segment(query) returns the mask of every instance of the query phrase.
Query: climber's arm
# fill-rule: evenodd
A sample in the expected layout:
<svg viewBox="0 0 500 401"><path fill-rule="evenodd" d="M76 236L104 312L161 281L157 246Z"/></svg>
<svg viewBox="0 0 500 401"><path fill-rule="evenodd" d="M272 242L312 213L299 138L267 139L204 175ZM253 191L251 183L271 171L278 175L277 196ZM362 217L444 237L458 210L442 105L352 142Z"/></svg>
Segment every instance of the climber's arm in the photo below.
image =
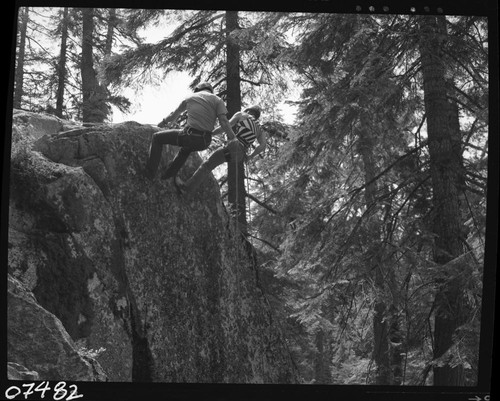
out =
<svg viewBox="0 0 500 401"><path fill-rule="evenodd" d="M238 121L242 118L243 113L242 112L238 112L233 115L233 116L228 122L231 127L234 127ZM221 124L212 132L212 135L218 135L224 132L225 131Z"/></svg>
<svg viewBox="0 0 500 401"><path fill-rule="evenodd" d="M267 133L259 128L259 133L257 136L257 140L259 144L252 153L248 156L246 160L248 161L254 157L261 153L266 149L267 143Z"/></svg>
<svg viewBox="0 0 500 401"><path fill-rule="evenodd" d="M167 126L167 124L173 121L177 120L181 113L186 110L187 105L187 101L183 100L176 109L165 118L158 124L159 127L163 127Z"/></svg>
<svg viewBox="0 0 500 401"><path fill-rule="evenodd" d="M228 120L226 115L224 114L219 115L218 118L220 125L216 130L214 130L212 134L215 135L225 132L227 136L227 139L230 140L234 139L236 136L231 127L239 120L235 120L235 122L233 122L237 113L230 119L232 120Z"/></svg>

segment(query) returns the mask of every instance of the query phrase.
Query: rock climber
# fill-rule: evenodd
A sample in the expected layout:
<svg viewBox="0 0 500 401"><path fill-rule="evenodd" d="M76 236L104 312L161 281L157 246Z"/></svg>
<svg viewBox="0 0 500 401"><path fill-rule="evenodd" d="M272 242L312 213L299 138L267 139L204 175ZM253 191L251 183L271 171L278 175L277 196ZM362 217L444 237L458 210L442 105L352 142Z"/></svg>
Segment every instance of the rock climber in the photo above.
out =
<svg viewBox="0 0 500 401"><path fill-rule="evenodd" d="M230 126L235 130L236 134L228 133L228 143L224 146L214 151L206 161L202 163L189 180L185 183L180 182L179 186L183 192L192 193L205 178L212 171L218 166L225 162L232 162L237 163L243 160L248 161L256 156L265 150L267 142L267 136L256 121L260 118L261 111L258 106L252 106L247 108L242 112L236 112L229 121ZM215 136L223 131L227 132L222 125L212 132ZM256 139L258 144L252 152L248 154L251 146Z"/></svg>
<svg viewBox="0 0 500 401"><path fill-rule="evenodd" d="M211 83L203 82L195 86L194 93L186 97L175 110L157 125L161 128L167 127L180 116L182 112L187 111L187 118L186 125L181 129L169 129L160 131L153 134L149 150L149 154L144 173L150 180L154 179L160 162L163 145L167 144L179 146L179 151L162 176L163 179L174 178L174 183L177 187L177 174L186 161L191 152L207 149L211 142L216 120L218 120L220 125L218 133L225 132L228 137L235 137L227 116L227 109L222 99L215 94Z"/></svg>

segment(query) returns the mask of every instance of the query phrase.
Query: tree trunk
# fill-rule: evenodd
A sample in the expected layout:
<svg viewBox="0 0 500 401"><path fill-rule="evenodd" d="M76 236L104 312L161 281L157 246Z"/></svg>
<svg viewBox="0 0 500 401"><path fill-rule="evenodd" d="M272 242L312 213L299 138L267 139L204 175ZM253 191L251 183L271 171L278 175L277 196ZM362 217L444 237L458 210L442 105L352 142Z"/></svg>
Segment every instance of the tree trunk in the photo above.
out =
<svg viewBox="0 0 500 401"><path fill-rule="evenodd" d="M377 211L368 214L368 232L373 234L375 239L369 246L369 250L367 253L369 256L369 271L374 271L375 295L375 300L373 322L374 341L373 356L376 366L376 384L381 385L390 385L390 366L388 340L388 326L386 318L386 313L387 307L383 297L385 289L382 268L382 256L380 250L380 242L376 239L380 238L380 223L377 217ZM359 136L359 145L358 150L363 160L365 180L366 185L365 192L365 202L367 208L372 208L375 202L376 184L373 180L376 174L376 167L373 155L373 141L368 131L369 119L363 114L361 117L361 126L358 132Z"/></svg>
<svg viewBox="0 0 500 401"><path fill-rule="evenodd" d="M109 8L108 23L107 30L105 48L105 55L109 55L111 54L113 41L114 29L116 25L117 21L116 14L116 9L112 8L110 10Z"/></svg>
<svg viewBox="0 0 500 401"><path fill-rule="evenodd" d="M389 330L387 316L388 314L386 302L382 299L384 288L384 281L380 263L375 266L375 283L376 299L374 309L373 325L374 335L374 350L373 354L376 365L376 385L391 385L391 364L388 337Z"/></svg>
<svg viewBox="0 0 500 401"><path fill-rule="evenodd" d="M435 299L434 356L434 360L442 357L453 344L453 335L460 324L462 312L461 299L462 298L460 276L452 273L450 262L463 254L462 227L458 186L461 163L461 155L457 153L453 130L454 124L450 124L450 120L454 115L447 97L447 90L445 64L442 57L441 42L446 39L440 30L438 17L421 17L420 22L421 36L420 47L427 128L429 144L430 166L433 192L434 224L433 230L435 235L433 260L443 267L445 279L441 280L440 287ZM434 385L439 386L464 385L463 366L451 366L449 358L434 366Z"/></svg>
<svg viewBox="0 0 500 401"><path fill-rule="evenodd" d="M13 108L21 108L22 104L24 77L24 70L25 52L26 40L27 26L29 18L29 7L19 7L20 15L19 14L20 19L19 34L18 50L16 67L15 74L15 87L13 99Z"/></svg>
<svg viewBox="0 0 500 401"><path fill-rule="evenodd" d="M93 14L94 10L91 8L84 8L82 11L83 15L82 28L82 54L81 67L82 89L82 118L83 122L93 122L91 102L92 99L96 90L96 85L95 72L93 68L93 29L94 25L93 20Z"/></svg>
<svg viewBox="0 0 500 401"><path fill-rule="evenodd" d="M57 69L57 75L58 83L56 97L56 108L55 113L59 118L63 118L64 96L65 85L66 79L66 69L67 49L68 27L68 9L66 6L63 11L62 23L61 36L61 40L60 55L58 64Z"/></svg>
<svg viewBox="0 0 500 401"><path fill-rule="evenodd" d="M81 66L82 88L82 118L83 122L103 123L107 115L107 106L105 105L103 92L98 83L93 64L93 54L94 8L85 8L81 10L83 14L82 31L82 55Z"/></svg>
<svg viewBox="0 0 500 401"><path fill-rule="evenodd" d="M401 385L403 382L403 365L404 361L403 356L403 347L404 337L401 328L401 320L399 314L400 299L398 295L399 290L394 270L392 268L389 275L389 286L391 287L390 291L394 298L392 303L389 308L389 323L388 334L390 357L391 381L390 385Z"/></svg>
<svg viewBox="0 0 500 401"><path fill-rule="evenodd" d="M365 181L366 185L365 192L365 201L367 209L374 207L372 212L368 214L368 233L374 236L369 245L367 254L369 258L369 270L373 272L375 288L375 299L373 321L374 342L373 355L376 366L376 373L375 384L380 385L393 385L396 381L401 380L401 373L402 359L398 357L397 346L400 342L400 333L398 325L396 299L388 304L387 300L391 298L391 294L397 294L394 272L389 268L384 269L384 263L388 263L382 244L383 230L383 223L380 208L376 207L376 199L377 185L374 180L377 170L375 159L375 143L369 131L370 119L366 113L362 113L360 119L358 150L363 160ZM391 346L394 342L396 347Z"/></svg>
<svg viewBox="0 0 500 401"><path fill-rule="evenodd" d="M230 33L239 28L238 21L238 11L226 11L226 18L227 57L226 63L227 75L227 98L226 100L229 116L230 117L241 108L240 73L240 56L238 44L231 38ZM239 230L243 233L247 235L247 224L245 202L246 198L245 191L245 166L243 161L238 163L228 163L228 201L237 221Z"/></svg>

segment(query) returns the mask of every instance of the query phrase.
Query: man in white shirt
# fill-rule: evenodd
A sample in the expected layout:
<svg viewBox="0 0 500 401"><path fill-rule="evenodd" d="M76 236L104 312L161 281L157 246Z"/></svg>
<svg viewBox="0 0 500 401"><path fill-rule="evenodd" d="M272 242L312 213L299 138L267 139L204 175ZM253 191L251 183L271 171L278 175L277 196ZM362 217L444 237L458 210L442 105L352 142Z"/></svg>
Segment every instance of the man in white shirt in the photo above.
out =
<svg viewBox="0 0 500 401"><path fill-rule="evenodd" d="M160 122L158 126L162 128L167 126L178 118L183 111L187 110L187 121L184 129L169 129L157 132L153 135L149 151L149 155L145 170L146 177L152 180L155 176L160 162L163 145L167 144L179 146L180 150L162 176L165 179L174 177L174 182L177 186L176 175L187 159L191 152L205 150L210 145L215 124L218 119L221 129L230 137L235 137L227 117L227 109L222 99L213 93L213 88L209 83L203 82L196 86L193 94L183 100L176 110Z"/></svg>

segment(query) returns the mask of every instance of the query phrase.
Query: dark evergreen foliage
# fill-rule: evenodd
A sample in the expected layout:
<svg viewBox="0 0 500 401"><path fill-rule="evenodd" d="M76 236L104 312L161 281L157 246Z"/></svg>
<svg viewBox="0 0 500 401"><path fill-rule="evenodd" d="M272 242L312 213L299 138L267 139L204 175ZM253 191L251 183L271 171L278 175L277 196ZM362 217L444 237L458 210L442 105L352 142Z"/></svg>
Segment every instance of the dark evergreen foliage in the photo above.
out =
<svg viewBox="0 0 500 401"><path fill-rule="evenodd" d="M486 221L486 192L488 153L488 44L486 19L465 16L441 18L432 37L443 72L447 122L453 148L442 157L455 157L458 162L455 180L462 251L447 260L436 258L438 240L435 225L439 208L429 123L436 110L424 102L425 56L421 19L405 16L237 12L236 28L226 32L226 12L215 10L119 10L114 18L106 10L96 9L94 37L95 67L106 104L114 103L126 109L129 101L115 94L120 88L152 81L153 72L187 71L193 76L192 87L202 80L209 80L224 99L237 99L228 93L227 59L228 45L239 55L238 103L250 104L261 100L263 109L262 125L270 138L265 155L245 167L249 240L258 253L259 273L270 281L266 288L286 332L294 359L305 383L433 385L433 373L445 366L462 369L464 385L477 383L483 259ZM35 46L35 31L49 35L31 14L26 33L21 107L37 111L55 107L55 68L61 59L50 50ZM64 117L81 118L81 80L76 69L79 64L81 21L78 11L70 8ZM455 295L461 317L449 327L450 341L443 352L436 353L435 311L441 293L456 281L462 284ZM295 124L285 124L274 111L284 94L295 87L301 88ZM139 29L161 23L173 24L175 28L157 43L144 43ZM115 38L128 39L127 45L109 51L110 25ZM224 172L220 182L223 194L227 180ZM50 35L62 35L59 23ZM57 10L43 11L60 19Z"/></svg>

